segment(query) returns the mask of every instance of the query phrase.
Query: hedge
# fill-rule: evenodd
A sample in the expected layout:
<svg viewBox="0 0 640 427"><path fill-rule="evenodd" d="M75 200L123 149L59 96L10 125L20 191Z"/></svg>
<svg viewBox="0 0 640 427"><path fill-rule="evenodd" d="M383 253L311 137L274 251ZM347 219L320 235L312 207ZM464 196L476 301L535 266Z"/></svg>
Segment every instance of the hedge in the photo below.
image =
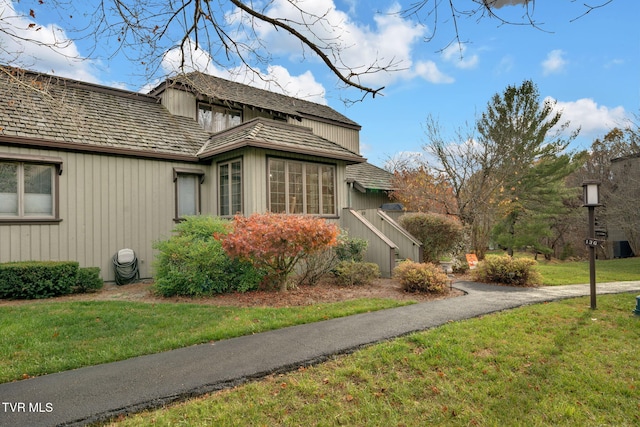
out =
<svg viewBox="0 0 640 427"><path fill-rule="evenodd" d="M0 299L36 299L53 297L72 293L77 282L79 267L79 262L69 261L28 261L26 262L16 262L0 264Z"/></svg>

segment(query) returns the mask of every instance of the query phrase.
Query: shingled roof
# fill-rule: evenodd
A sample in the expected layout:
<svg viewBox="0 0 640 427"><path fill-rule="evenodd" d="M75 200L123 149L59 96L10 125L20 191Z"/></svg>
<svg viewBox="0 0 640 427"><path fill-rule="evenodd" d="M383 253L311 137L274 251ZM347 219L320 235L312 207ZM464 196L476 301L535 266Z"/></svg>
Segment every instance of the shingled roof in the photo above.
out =
<svg viewBox="0 0 640 427"><path fill-rule="evenodd" d="M159 101L158 97L37 73L8 69L0 77L0 142L94 152L172 158L196 162L241 147L251 146L342 160L350 164L366 161L360 155L313 133L310 128L267 119L256 119L213 135L205 131L194 119L171 114ZM233 102L248 103L258 108L277 108L282 114L319 114L325 119L358 125L328 107L215 78L192 72L198 85L218 88L215 93Z"/></svg>
<svg viewBox="0 0 640 427"><path fill-rule="evenodd" d="M0 114L1 138L5 141L84 150L107 151L145 155L182 157L197 160L196 154L211 136L192 119L172 115L158 102L157 98L132 92L41 74L14 71L13 73L0 73Z"/></svg>
<svg viewBox="0 0 640 427"><path fill-rule="evenodd" d="M369 163L360 163L358 164L348 165L346 171L347 180L354 183L359 190L365 192L367 189L372 190L378 190L391 191L395 189L393 185L393 175L389 172Z"/></svg>
<svg viewBox="0 0 640 427"><path fill-rule="evenodd" d="M155 95L160 93L169 85L176 87L182 87L198 94L203 95L228 105L247 105L258 109L270 111L298 118L304 117L339 123L359 130L362 126L328 106L288 96L278 93L231 81L199 72L193 72L173 77L150 92Z"/></svg>
<svg viewBox="0 0 640 427"><path fill-rule="evenodd" d="M204 159L232 150L249 146L288 152L318 156L346 161L350 163L364 162L365 158L335 143L314 134L310 128L299 126L262 118L257 118L213 135L197 155Z"/></svg>

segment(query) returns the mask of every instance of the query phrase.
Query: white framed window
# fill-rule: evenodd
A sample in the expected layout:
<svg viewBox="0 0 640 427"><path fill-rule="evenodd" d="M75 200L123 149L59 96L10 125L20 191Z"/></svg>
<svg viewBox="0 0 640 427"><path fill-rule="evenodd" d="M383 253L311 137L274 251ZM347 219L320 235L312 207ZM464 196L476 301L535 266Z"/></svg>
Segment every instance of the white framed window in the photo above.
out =
<svg viewBox="0 0 640 427"><path fill-rule="evenodd" d="M242 123L242 111L234 110L220 106L202 103L198 103L198 121L205 130L212 133L219 132Z"/></svg>
<svg viewBox="0 0 640 427"><path fill-rule="evenodd" d="M243 212L242 159L235 159L230 161L218 164L218 188L219 186L218 196L219 216L231 216Z"/></svg>
<svg viewBox="0 0 640 427"><path fill-rule="evenodd" d="M274 213L305 214L328 216L336 216L335 166L323 164L281 159L269 159L269 169L268 173L269 183L269 210Z"/></svg>
<svg viewBox="0 0 640 427"><path fill-rule="evenodd" d="M174 176L175 190L175 220L180 221L186 216L200 215L201 211L201 185L204 180L204 172L200 170L196 169L174 168L173 172Z"/></svg>
<svg viewBox="0 0 640 427"><path fill-rule="evenodd" d="M27 156L19 161L18 156L8 154L4 155L0 154L0 223L10 223L59 221L58 200L58 177L62 170L62 161L58 158L50 158Z"/></svg>

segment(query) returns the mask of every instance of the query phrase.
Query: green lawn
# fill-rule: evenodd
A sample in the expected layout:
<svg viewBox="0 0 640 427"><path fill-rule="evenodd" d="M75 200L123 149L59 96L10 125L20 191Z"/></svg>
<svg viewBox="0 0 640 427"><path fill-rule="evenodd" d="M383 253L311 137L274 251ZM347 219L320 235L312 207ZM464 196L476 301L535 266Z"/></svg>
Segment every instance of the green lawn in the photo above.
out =
<svg viewBox="0 0 640 427"><path fill-rule="evenodd" d="M546 261L540 261L538 264L538 269L542 275L544 285L560 285L589 283L589 261L572 262ZM600 283L622 281L633 281L640 280L640 257L608 260L596 260L596 281Z"/></svg>
<svg viewBox="0 0 640 427"><path fill-rule="evenodd" d="M123 425L147 425L155 420L157 425L370 425L373 419L375 425L640 425L640 399L640 352L636 351L640 336L640 317L630 314L635 305L635 295L600 295L596 312L589 311L585 298L524 308L465 322L449 324L432 331L378 345L347 357L290 375L274 377L176 407L126 420ZM395 300L363 300L289 308L238 308L183 304L154 304L123 302L46 302L0 307L0 383L8 381L148 354L190 345L406 304ZM587 262L542 262L538 263L546 285L589 283ZM640 280L640 257L597 262L598 282Z"/></svg>
<svg viewBox="0 0 640 427"><path fill-rule="evenodd" d="M165 303L157 304L108 301L100 302L41 302L16 306L0 306L0 382L4 382L123 359L223 339L359 313L404 305L409 303L379 299L362 299L353 301L288 308L237 308L190 304Z"/></svg>
<svg viewBox="0 0 640 427"><path fill-rule="evenodd" d="M630 313L635 305L635 294L600 295L598 311L589 310L587 297L526 307L467 321L453 323L425 332L373 346L333 361L285 375L279 375L159 410L136 415L111 424L117 426L245 426L305 425L314 426L410 426L433 425L464 426L640 426L640 354L636 345L640 342L640 317Z"/></svg>

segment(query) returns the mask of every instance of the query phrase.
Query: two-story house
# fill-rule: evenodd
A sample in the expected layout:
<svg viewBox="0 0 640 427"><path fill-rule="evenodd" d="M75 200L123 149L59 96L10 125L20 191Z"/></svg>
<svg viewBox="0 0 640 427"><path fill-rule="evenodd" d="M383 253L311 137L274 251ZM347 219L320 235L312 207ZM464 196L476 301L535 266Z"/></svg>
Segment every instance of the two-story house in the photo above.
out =
<svg viewBox="0 0 640 427"><path fill-rule="evenodd" d="M224 217L266 211L320 216L339 223L353 235L370 241L369 260L380 263L383 274L389 276L395 258L404 250L391 239L407 240L400 229L388 229L386 214L364 211L388 202L387 192L391 190L390 174L366 162L359 152L359 125L329 107L199 73L191 73L166 80L147 95L48 75L7 68L0 75L0 262L27 260L77 260L81 266L99 266L105 280L113 280L112 257L119 249L132 248L138 256L141 277L152 277L153 242L170 236L174 224L186 215L209 214ZM405 245L414 253L419 243L409 239Z"/></svg>

